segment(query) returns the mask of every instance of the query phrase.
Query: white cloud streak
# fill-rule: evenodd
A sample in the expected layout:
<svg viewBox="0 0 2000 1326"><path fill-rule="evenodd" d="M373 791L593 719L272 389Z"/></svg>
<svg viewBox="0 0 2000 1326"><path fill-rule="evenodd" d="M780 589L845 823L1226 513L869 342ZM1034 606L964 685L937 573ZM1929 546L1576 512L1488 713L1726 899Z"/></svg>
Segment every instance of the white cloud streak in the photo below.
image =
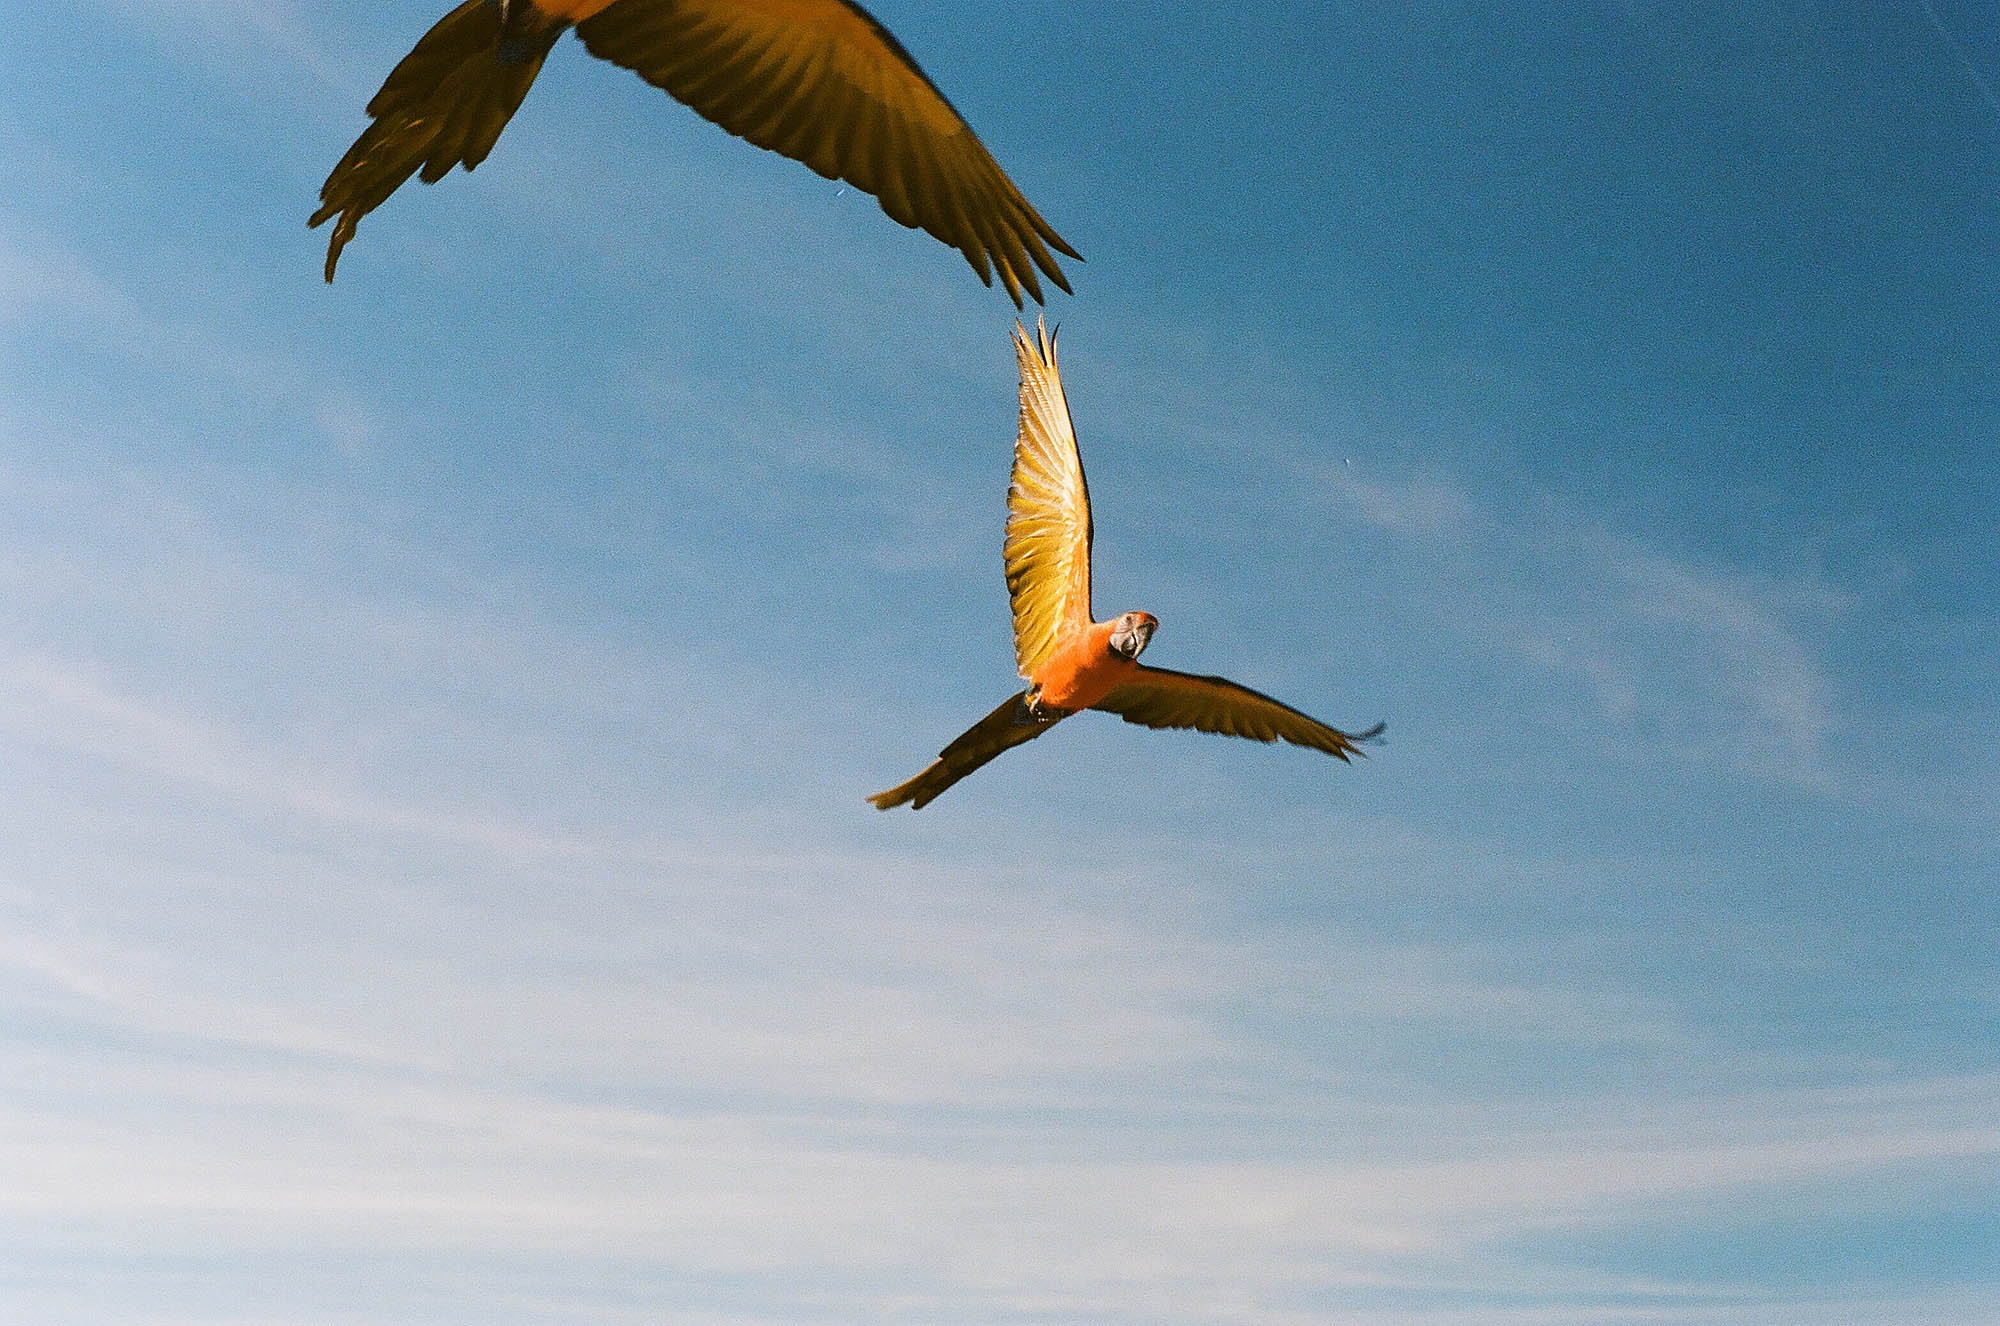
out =
<svg viewBox="0 0 2000 1326"><path fill-rule="evenodd" d="M1426 590L1453 605L1436 618L1518 661L1571 680L1629 746L1691 763L1715 764L1827 794L1852 793L1853 776L1828 740L1841 725L1841 697L1811 640L1811 632L1853 607L1853 597L1817 581L1778 582L1724 568L1696 566L1558 510L1487 509L1447 477L1419 475L1399 480L1357 478L1343 470L1321 469L1310 476L1334 502L1424 558Z"/></svg>
<svg viewBox="0 0 2000 1326"><path fill-rule="evenodd" d="M1366 1295L1539 1294L1543 1320L1644 1320L1620 1276L1540 1266L1509 1247L1521 1230L1592 1229L1641 1209L1717 1219L1738 1200L1804 1209L1864 1178L1892 1205L1994 1160L1990 1075L1747 1093L1698 1078L1687 1095L1648 1102L1568 1091L1493 1103L1397 1083L1392 1062L1301 1061L1300 1037L1359 1044L1428 1024L1450 1038L1685 1053L1697 1044L1666 1009L1609 990L1524 988L1493 977L1466 952L1341 934L1222 933L1206 908L1147 902L1103 868L1083 886L1061 869L974 857L943 867L919 853L747 849L684 822L641 836L600 813L559 829L383 781L188 687L174 703L140 693L130 664L66 657L51 636L0 655L9 759L37 792L0 823L8 859L0 986L21 1019L0 1047L0 1220L38 1257L425 1258L633 1265L682 1284L753 1283L755 1306L704 1308L714 1320L875 1314L1267 1322L1310 1320L1329 1294L1367 1316ZM184 531L149 497L143 527L175 549L194 600L290 603L288 637L312 650L341 640L389 677L422 677L439 657L474 659L562 720L572 675L614 676L630 664L573 644L556 660L478 624L305 585ZM1701 1283L1648 1288L1654 1305L1694 1299L1718 1321L1781 1320L1790 1308ZM1175 866L1137 858L1123 867L1171 897ZM560 1275L571 1314L616 1310ZM41 592L100 599L109 590L57 576ZM477 1300L493 1316L525 1311L502 1296ZM77 507L124 527L103 497ZM309 1322L317 1310L294 1302L273 1315Z"/></svg>

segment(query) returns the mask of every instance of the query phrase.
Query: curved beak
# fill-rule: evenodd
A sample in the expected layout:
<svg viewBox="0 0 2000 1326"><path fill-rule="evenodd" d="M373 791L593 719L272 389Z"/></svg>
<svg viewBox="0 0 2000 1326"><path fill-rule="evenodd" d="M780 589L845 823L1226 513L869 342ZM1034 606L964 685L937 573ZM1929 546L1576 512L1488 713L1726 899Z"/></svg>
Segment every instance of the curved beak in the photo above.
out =
<svg viewBox="0 0 2000 1326"><path fill-rule="evenodd" d="M1121 619L1117 629L1113 632L1109 642L1112 649L1128 660L1136 660L1149 643L1158 625L1157 619L1150 613L1137 612L1127 614Z"/></svg>

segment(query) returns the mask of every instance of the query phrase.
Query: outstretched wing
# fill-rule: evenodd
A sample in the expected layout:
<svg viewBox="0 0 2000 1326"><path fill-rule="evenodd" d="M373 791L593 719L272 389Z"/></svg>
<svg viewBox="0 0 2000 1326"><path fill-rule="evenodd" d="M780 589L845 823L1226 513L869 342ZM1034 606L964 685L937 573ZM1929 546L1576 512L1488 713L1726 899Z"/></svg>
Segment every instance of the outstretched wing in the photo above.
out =
<svg viewBox="0 0 2000 1326"><path fill-rule="evenodd" d="M880 809L887 810L905 804L919 810L947 789L1006 750L1042 735L1064 716L1039 714L1027 708L1025 692L1011 697L943 749L937 761L907 782L867 798Z"/></svg>
<svg viewBox="0 0 2000 1326"><path fill-rule="evenodd" d="M460 163L468 172L483 161L533 83L547 53L567 25L524 4L505 15L488 0L466 0L437 23L399 64L367 105L371 123L329 175L320 192L321 204L307 222L312 228L336 217L324 269L325 280L332 282L340 254L362 218L380 205L420 169L423 182L434 183Z"/></svg>
<svg viewBox="0 0 2000 1326"><path fill-rule="evenodd" d="M1280 740L1327 753L1345 761L1353 754L1363 754L1359 746L1378 737L1385 727L1379 723L1362 733L1350 734L1328 726L1272 698L1219 677L1197 676L1140 665L1137 678L1122 684L1092 707L1114 713L1128 722L1154 728L1183 728L1270 742Z"/></svg>
<svg viewBox="0 0 2000 1326"><path fill-rule="evenodd" d="M1039 321L1034 342L1017 322L1013 338L1020 370L1020 416L1008 502L1004 563L1012 607L1018 671L1029 679L1069 633L1091 625L1090 565L1092 526L1087 486L1056 361L1055 338Z"/></svg>
<svg viewBox="0 0 2000 1326"><path fill-rule="evenodd" d="M995 270L1018 307L1022 290L1041 301L1037 267L1065 292L1070 287L1048 249L1078 257L1026 200L965 122L892 35L861 7L845 0L617 0L576 28L591 53L632 70L730 132L875 195L886 214L906 226L920 227L960 251L987 285Z"/></svg>

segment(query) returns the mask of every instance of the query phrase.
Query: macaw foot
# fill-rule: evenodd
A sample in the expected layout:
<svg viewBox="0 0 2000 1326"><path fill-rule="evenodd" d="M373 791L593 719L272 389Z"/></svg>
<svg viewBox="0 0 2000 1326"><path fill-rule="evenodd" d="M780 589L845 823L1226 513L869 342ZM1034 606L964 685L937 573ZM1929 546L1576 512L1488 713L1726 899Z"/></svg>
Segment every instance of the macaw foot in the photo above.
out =
<svg viewBox="0 0 2000 1326"><path fill-rule="evenodd" d="M1021 695L1015 721L1022 724L1050 724L1068 716L1069 712L1043 702L1039 685L1031 687Z"/></svg>

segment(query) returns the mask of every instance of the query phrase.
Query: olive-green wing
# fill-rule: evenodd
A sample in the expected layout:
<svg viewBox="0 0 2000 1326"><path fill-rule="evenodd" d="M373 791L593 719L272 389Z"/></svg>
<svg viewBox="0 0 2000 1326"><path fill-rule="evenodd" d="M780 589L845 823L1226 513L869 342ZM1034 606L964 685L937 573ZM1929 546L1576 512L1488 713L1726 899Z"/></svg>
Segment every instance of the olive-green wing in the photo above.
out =
<svg viewBox="0 0 2000 1326"><path fill-rule="evenodd" d="M1012 696L944 748L937 760L912 779L867 799L879 809L887 810L905 804L919 810L947 789L1006 750L1042 735L1064 716L1035 713L1027 707L1025 692Z"/></svg>
<svg viewBox="0 0 2000 1326"><path fill-rule="evenodd" d="M547 53L567 25L522 4L505 16L488 0L465 0L436 24L398 65L366 107L371 123L331 172L320 192L321 204L307 222L312 228L336 217L323 270L330 283L342 251L354 234L360 219L379 206L419 170L424 183L435 182L461 163L468 172L483 161L533 83Z"/></svg>
<svg viewBox="0 0 2000 1326"><path fill-rule="evenodd" d="M920 227L958 250L989 286L995 270L1018 307L1023 289L1039 302L1043 298L1035 268L1066 292L1070 287L1048 249L1077 257L1003 172L971 129L892 35L864 10L847 0L619 0L576 26L591 53L634 71L729 132L876 196L886 214L906 226Z"/></svg>
<svg viewBox="0 0 2000 1326"><path fill-rule="evenodd" d="M1327 753L1345 761L1361 752L1360 745L1379 736L1385 726L1379 723L1364 732L1350 734L1323 723L1268 696L1219 677L1192 675L1140 665L1137 678L1121 685L1092 707L1117 714L1128 722L1154 728L1190 729L1266 742L1280 740Z"/></svg>
<svg viewBox="0 0 2000 1326"><path fill-rule="evenodd" d="M1091 514L1087 486L1057 365L1055 339L1039 321L1033 341L1017 322L1013 336L1020 372L1020 415L1008 501L1004 562L1012 609L1018 671L1029 680L1070 633L1091 625Z"/></svg>

